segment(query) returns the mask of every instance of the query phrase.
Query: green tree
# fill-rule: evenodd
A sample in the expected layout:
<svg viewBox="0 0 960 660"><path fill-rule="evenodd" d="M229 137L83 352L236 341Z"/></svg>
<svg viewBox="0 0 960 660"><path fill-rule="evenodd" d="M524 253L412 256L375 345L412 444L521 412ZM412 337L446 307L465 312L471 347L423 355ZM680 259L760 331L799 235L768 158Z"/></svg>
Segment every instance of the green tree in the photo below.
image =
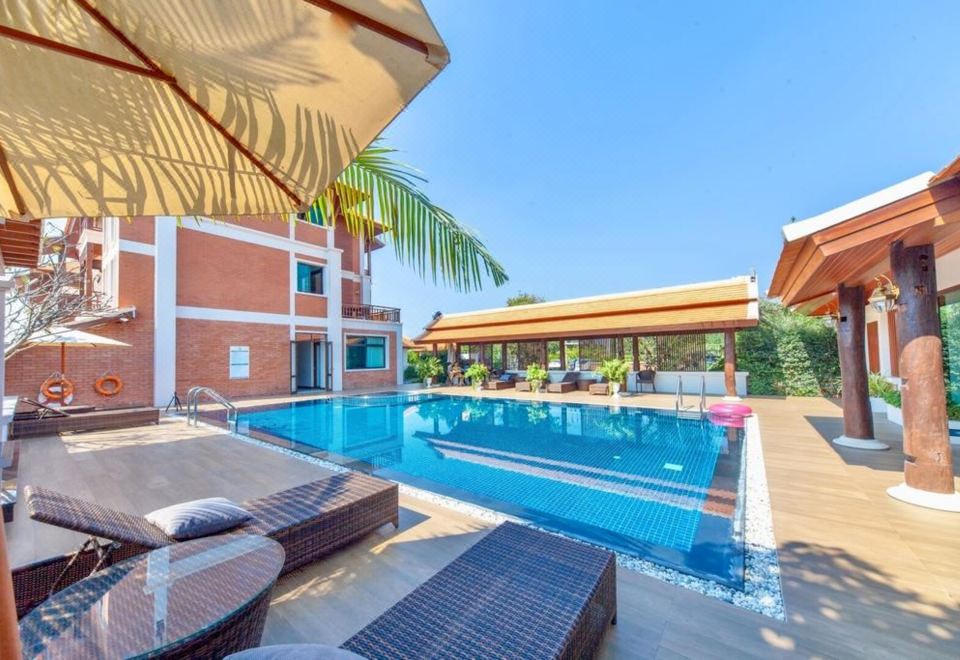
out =
<svg viewBox="0 0 960 660"><path fill-rule="evenodd" d="M535 294L520 291L515 295L507 298L506 303L507 306L516 306L533 304L545 302L544 298Z"/></svg>
<svg viewBox="0 0 960 660"><path fill-rule="evenodd" d="M465 292L481 289L487 277L497 287L509 281L505 269L491 254L475 232L447 211L430 200L419 187L427 181L416 169L394 159L396 150L385 146L378 140L361 152L311 208L310 212L335 221L342 218L351 234L367 239L375 235L379 225L384 231L383 235L393 244L398 261L414 268L421 276Z"/></svg>

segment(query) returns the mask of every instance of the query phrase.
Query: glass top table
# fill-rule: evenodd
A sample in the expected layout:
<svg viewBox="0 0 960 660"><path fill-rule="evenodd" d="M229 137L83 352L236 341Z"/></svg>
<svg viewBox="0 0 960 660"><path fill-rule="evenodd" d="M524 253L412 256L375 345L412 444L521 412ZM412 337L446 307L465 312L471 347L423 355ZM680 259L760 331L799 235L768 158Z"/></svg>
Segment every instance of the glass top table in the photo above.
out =
<svg viewBox="0 0 960 660"><path fill-rule="evenodd" d="M175 544L118 563L56 593L21 620L20 631L24 657L79 657L122 658L164 655L190 649L199 652L211 650L203 643L214 637L226 637L228 646L245 634L259 642L271 590L282 567L285 553L278 543L265 537L241 534L211 537ZM242 632L246 628L259 626L259 630Z"/></svg>

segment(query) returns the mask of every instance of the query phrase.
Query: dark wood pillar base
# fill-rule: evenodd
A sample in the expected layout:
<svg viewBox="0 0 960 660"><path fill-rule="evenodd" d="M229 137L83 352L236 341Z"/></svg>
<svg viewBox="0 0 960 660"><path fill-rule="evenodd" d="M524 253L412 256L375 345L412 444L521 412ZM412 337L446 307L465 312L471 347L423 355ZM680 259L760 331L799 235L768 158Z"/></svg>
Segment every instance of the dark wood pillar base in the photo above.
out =
<svg viewBox="0 0 960 660"><path fill-rule="evenodd" d="M724 372L725 392L726 398L733 399L739 399L736 388L736 335L734 329L728 329L724 331Z"/></svg>
<svg viewBox="0 0 960 660"><path fill-rule="evenodd" d="M867 372L865 353L865 299L863 286L850 287L840 284L837 290L839 317L837 325L837 335L839 358L841 370L844 435L837 444L855 447L863 443L849 443L844 440L867 440L875 442L873 419L869 398ZM879 446L860 446L865 449L886 449L886 445L875 443Z"/></svg>
<svg viewBox="0 0 960 660"><path fill-rule="evenodd" d="M907 487L935 493L954 494L953 464L948 431L941 337L934 249L930 244L906 248L901 241L891 245L890 256L892 276L900 291L897 303L897 325L900 353L900 368L905 458L904 475Z"/></svg>

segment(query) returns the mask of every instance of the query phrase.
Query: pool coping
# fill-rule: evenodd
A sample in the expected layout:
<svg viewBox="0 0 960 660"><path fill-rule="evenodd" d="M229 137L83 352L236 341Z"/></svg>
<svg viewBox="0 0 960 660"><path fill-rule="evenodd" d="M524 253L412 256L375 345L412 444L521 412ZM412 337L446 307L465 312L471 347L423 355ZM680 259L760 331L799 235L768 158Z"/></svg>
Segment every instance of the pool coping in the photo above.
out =
<svg viewBox="0 0 960 660"><path fill-rule="evenodd" d="M746 481L744 521L744 560L745 564L744 589L740 591L706 579L700 578L558 532L540 527L530 521L444 495L397 482L400 492L416 499L434 504L492 523L512 521L549 533L614 552L619 566L782 621L786 619L781 580L781 575L773 524L758 417L754 414L745 419L746 467ZM319 466L334 472L349 472L354 470L345 466L237 432L226 431L229 435L244 442L290 456ZM198 425L224 432L224 428L198 419Z"/></svg>

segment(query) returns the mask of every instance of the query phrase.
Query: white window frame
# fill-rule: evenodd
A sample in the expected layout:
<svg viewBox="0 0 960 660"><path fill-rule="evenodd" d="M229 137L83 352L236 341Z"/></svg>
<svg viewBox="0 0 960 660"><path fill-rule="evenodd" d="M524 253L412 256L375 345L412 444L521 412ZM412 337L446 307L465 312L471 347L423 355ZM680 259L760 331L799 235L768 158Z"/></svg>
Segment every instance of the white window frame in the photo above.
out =
<svg viewBox="0 0 960 660"><path fill-rule="evenodd" d="M330 286L329 277L329 268L327 263L319 263L295 257L295 270L296 279L293 283L294 292L298 295L302 295L326 298ZM298 287L299 283L299 277L298 272L300 263L302 264L322 269L321 284L323 291L320 293L305 291L300 291Z"/></svg>
<svg viewBox="0 0 960 660"><path fill-rule="evenodd" d="M388 371L391 367L390 358L390 335L386 334L355 332L345 331L343 343L343 369L344 373ZM347 368L348 339L352 337L375 337L384 339L384 367L374 368Z"/></svg>

